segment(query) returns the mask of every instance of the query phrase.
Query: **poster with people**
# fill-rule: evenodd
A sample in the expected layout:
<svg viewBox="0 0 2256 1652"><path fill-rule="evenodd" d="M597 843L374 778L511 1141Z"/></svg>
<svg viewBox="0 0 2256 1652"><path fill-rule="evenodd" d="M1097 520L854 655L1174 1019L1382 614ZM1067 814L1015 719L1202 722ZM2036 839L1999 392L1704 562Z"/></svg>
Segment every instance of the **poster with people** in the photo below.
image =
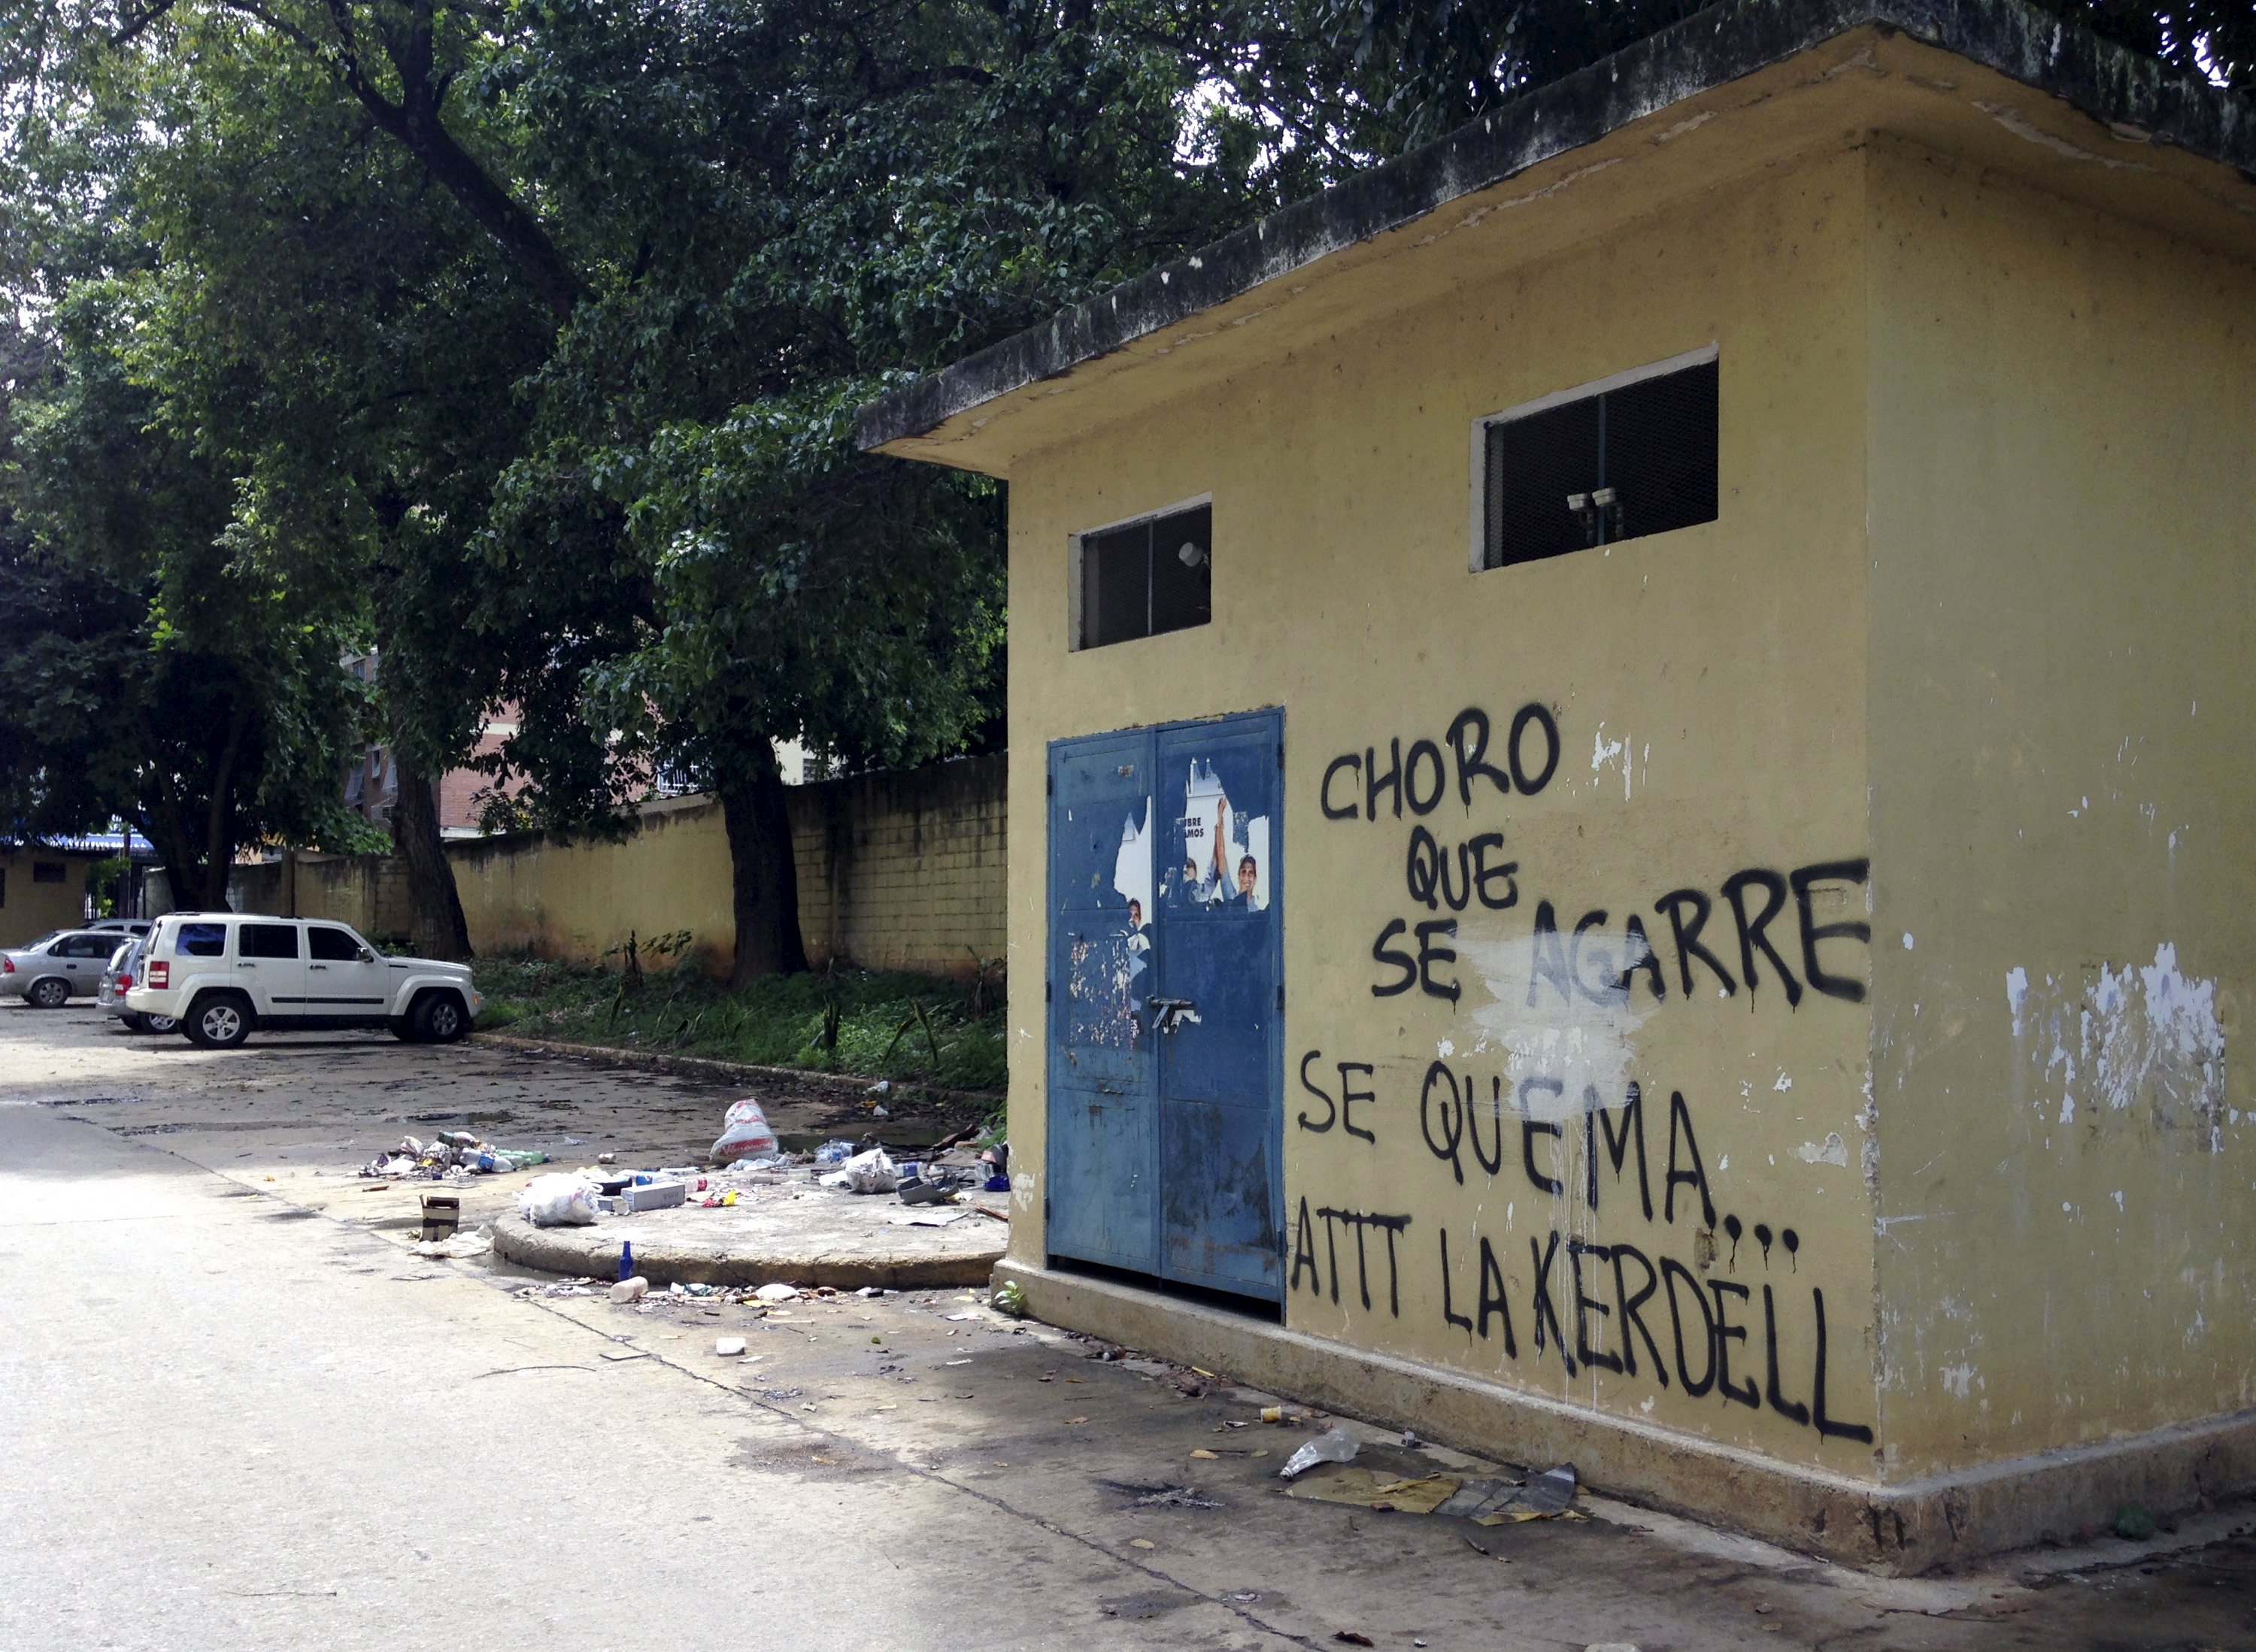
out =
<svg viewBox="0 0 2256 1652"><path fill-rule="evenodd" d="M1182 816L1183 864L1176 874L1186 904L1202 908L1236 907L1252 912L1265 911L1269 900L1269 819L1265 815L1248 817L1233 808L1218 775L1210 765L1194 759L1190 766Z"/></svg>

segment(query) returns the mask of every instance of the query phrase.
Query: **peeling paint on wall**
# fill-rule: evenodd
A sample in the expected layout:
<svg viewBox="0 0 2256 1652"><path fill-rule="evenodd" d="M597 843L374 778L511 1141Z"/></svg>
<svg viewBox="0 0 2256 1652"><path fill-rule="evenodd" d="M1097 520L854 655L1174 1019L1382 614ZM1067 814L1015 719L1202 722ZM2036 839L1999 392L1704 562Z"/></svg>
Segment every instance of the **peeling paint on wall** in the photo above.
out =
<svg viewBox="0 0 2256 1652"><path fill-rule="evenodd" d="M2224 1041L2216 1009L2216 982L2181 973L2175 944L2159 944L2153 964L2115 969L2104 962L2078 976L2046 976L2033 985L2027 970L2016 967L2006 979L2013 1035L2020 1060L2034 1070L2033 1104L2062 1127L2075 1124L2080 1100L2102 1125L2128 1116L2167 1135L2189 1132L2202 1150L2221 1150L2225 1087Z"/></svg>

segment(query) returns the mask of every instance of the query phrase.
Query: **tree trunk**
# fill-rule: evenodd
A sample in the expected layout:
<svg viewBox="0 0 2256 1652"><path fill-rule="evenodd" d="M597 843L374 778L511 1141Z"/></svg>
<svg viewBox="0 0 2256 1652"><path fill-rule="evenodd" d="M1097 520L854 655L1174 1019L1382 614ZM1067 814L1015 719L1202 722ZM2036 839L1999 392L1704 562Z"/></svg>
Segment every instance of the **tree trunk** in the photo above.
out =
<svg viewBox="0 0 2256 1652"><path fill-rule="evenodd" d="M735 938L731 985L741 987L766 974L803 972L808 968L800 925L796 867L784 786L772 756L752 773L716 775L716 790L723 808L731 860Z"/></svg>
<svg viewBox="0 0 2256 1652"><path fill-rule="evenodd" d="M391 818L394 851L404 865L409 887L413 944L420 955L442 960L466 961L474 957L451 864L445 853L437 815L435 793L431 782L405 759L396 745L392 750L398 788Z"/></svg>

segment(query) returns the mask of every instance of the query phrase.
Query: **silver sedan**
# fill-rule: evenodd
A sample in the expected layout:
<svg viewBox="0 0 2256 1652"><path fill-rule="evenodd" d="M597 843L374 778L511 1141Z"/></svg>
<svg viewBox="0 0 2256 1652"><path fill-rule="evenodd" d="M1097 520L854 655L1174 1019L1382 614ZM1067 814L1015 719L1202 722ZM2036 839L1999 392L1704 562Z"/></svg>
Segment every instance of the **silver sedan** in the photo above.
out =
<svg viewBox="0 0 2256 1652"><path fill-rule="evenodd" d="M60 1008L74 996L95 996L107 960L118 945L118 935L113 932L63 929L44 936L25 947L0 951L0 999L20 998L38 1008Z"/></svg>

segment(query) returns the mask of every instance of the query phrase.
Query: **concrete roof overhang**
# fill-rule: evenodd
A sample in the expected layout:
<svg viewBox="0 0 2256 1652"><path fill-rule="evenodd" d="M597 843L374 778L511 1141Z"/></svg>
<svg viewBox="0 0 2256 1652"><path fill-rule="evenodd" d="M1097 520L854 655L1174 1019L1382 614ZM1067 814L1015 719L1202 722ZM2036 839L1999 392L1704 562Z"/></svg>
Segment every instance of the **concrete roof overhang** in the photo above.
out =
<svg viewBox="0 0 2256 1652"><path fill-rule="evenodd" d="M2256 103L2091 37L2016 0L1727 0L1577 74L1515 101L1428 147L1376 167L879 399L860 411L862 448L1007 477L1017 459L1170 400L1348 328L1366 327L1481 275L1529 263L1674 200L1764 166L1885 133L2237 257L2256 260Z"/></svg>

